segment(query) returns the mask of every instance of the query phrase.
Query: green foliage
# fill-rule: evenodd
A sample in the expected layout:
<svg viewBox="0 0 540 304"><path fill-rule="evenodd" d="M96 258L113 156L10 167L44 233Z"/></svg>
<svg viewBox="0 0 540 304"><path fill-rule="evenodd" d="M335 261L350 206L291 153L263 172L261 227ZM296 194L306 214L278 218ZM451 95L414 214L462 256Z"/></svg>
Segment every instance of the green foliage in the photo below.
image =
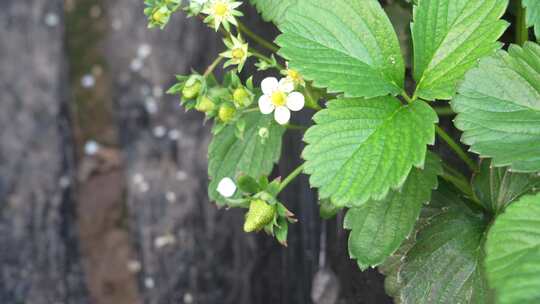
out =
<svg viewBox="0 0 540 304"><path fill-rule="evenodd" d="M315 86L327 88L330 93L344 92L346 97L373 97L399 93L403 90L404 76L404 65L397 38L392 26L377 0L350 1L346 0L334 0L331 4L326 0L314 0L310 1L300 1L288 10L285 22L279 26L283 34L275 40L281 47L279 54L290 61L290 66L299 71L307 80L313 80Z"/></svg>
<svg viewBox="0 0 540 304"><path fill-rule="evenodd" d="M507 168L499 168L491 166L491 163L488 159L481 162L481 170L473 179L473 187L476 196L486 209L493 211L494 213L498 213L502 210L509 204L524 194L529 193L540 187L540 177L536 174L525 174L512 172Z"/></svg>
<svg viewBox="0 0 540 304"><path fill-rule="evenodd" d="M397 272L398 284L395 291L400 302L414 304L433 303L487 303L487 286L481 265L483 256L483 239L487 223L482 214L469 208L470 203L463 200L446 186L441 185L440 190L435 191L433 198L434 204L441 207L429 212L433 213L420 228L413 246L407 253Z"/></svg>
<svg viewBox="0 0 540 304"><path fill-rule="evenodd" d="M299 0L250 0L251 4L254 5L261 14L264 20L273 22L276 24L280 24L284 20L287 10L294 4Z"/></svg>
<svg viewBox="0 0 540 304"><path fill-rule="evenodd" d="M508 1L504 0L419 0L414 9L414 21L412 25L412 33L414 45L414 78L418 82L416 96L430 100L439 99L451 99L455 92L457 83L469 69L476 65L479 58L492 53L501 46L496 40L502 35L507 26L506 22L499 20L505 11Z"/></svg>
<svg viewBox="0 0 540 304"><path fill-rule="evenodd" d="M534 303L540 301L540 193L533 196L540 186L540 45L530 42L501 51L498 39L509 25L501 19L509 0L410 0L392 1L362 0L249 0L266 19L278 25L282 33L276 41L281 48L276 54L274 46L243 26L233 31L224 23L230 16L231 28L241 13L226 14L240 3L230 1L220 2L224 14L217 13L215 2L192 4L186 9L192 15L202 14L227 36L250 38L226 43L229 50L221 55L231 59L223 65L247 63L247 54L256 57L258 70L285 76L280 82L270 78L264 86L265 97L255 106L260 90L254 88L251 77L243 84L235 69L226 73L221 84L211 73L222 62L218 58L204 73L181 76L169 92L182 96L181 103L186 109L196 109L215 122L209 153L210 197L221 206L248 208L244 229L248 232L265 230L283 245L287 244L288 224L297 220L279 199L280 192L302 172L309 174L311 186L319 189L320 214L324 219L333 218L342 208L348 208L343 226L349 230L349 252L361 269L377 266L386 275L385 290L399 303L491 303L494 295L500 303ZM270 179L269 175L281 152L281 139L286 127L295 132L303 132L306 126L276 124L270 113L275 106L300 110L304 105L318 112L313 117L315 124L305 132L304 164L294 170L284 179ZM427 101L453 99L450 104L456 113L455 126L463 131L462 142L481 158L480 167L442 127L437 128L438 135L468 166L469 171L460 171L427 151L427 145L434 145L437 114ZM179 0L146 0L146 13L152 25L164 27ZM405 68L400 42L407 56L409 52L409 34L404 25L409 23L411 6L413 20L411 32L414 52L413 75L405 88ZM527 23L540 32L540 1L522 0L527 9ZM380 3L387 3L385 9L392 14L400 41ZM297 98L286 101L281 92L294 91ZM260 47L272 52L267 57L255 51ZM230 198L221 197L216 190L218 183L225 177L219 191ZM329 101L321 109L320 100ZM244 52L234 55L235 48Z"/></svg>
<svg viewBox="0 0 540 304"><path fill-rule="evenodd" d="M208 173L211 179L209 186L209 197L220 205L224 205L227 201L216 191L217 186L221 179L227 177L234 178L242 173L256 177L269 174L273 167L274 163L278 160L281 153L281 140L284 128L275 123L271 117L257 113L249 113L245 115L246 128L243 141L236 136L236 127L233 125L227 125L214 137L209 147L209 160ZM264 141L259 135L260 128L268 128L268 136Z"/></svg>
<svg viewBox="0 0 540 304"><path fill-rule="evenodd" d="M464 132L462 141L471 146L471 151L479 154L483 157L493 157L493 166L510 166L513 171L522 172L531 172L540 171L540 114L540 46L533 43L527 43L523 48L516 46L511 46L509 52L502 51L481 61L479 67L468 72L463 83L459 88L459 94L452 102L453 109L459 114L455 121L455 125Z"/></svg>
<svg viewBox="0 0 540 304"><path fill-rule="evenodd" d="M534 27L535 34L538 40L540 37L540 1L536 0L522 0L522 5L526 8L527 16L527 25L530 26Z"/></svg>
<svg viewBox="0 0 540 304"><path fill-rule="evenodd" d="M489 281L491 287L495 288L498 303L505 304L538 303L540 299L540 193L533 196L526 196L509 206L505 212L497 218L489 232L486 244L486 269Z"/></svg>
<svg viewBox="0 0 540 304"><path fill-rule="evenodd" d="M383 200L375 201L369 201L359 207L350 209L347 213L344 222L345 228L351 230L348 245L350 257L357 259L360 268L365 269L369 266L376 266L380 264L390 255L394 253L405 239L412 231L420 214L423 205L430 200L432 190L437 187L437 176L442 170L438 159L432 154L428 154L424 170L416 168L412 170L402 188L398 191L391 191Z"/></svg>
<svg viewBox="0 0 540 304"><path fill-rule="evenodd" d="M307 131L304 138L308 145L302 153L306 163L305 172L311 175L310 182L313 187L318 187L321 199L330 198L336 206L359 206L371 199L376 200L383 199L390 189L398 189L404 182L412 167L423 167L426 153L426 144L434 144L434 123L439 120L432 108L422 101L416 101L411 104L404 106L394 97L380 97L372 99L338 99L328 103L328 108L321 111L314 116L316 124Z"/></svg>

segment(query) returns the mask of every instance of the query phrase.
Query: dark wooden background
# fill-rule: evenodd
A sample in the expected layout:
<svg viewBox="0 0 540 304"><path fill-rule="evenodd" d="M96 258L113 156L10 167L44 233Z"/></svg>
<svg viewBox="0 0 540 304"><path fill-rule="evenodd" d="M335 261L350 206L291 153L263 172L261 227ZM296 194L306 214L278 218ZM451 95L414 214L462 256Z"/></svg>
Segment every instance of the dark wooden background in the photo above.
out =
<svg viewBox="0 0 540 304"><path fill-rule="evenodd" d="M390 303L384 292L383 277L373 270L362 273L348 257L346 246L347 235L340 226L342 216L323 224L319 218L315 194L309 190L306 176L293 183L281 197L297 215L300 222L291 228L288 249L262 234L248 236L242 232L243 213L218 209L207 200L207 146L210 140L209 126L202 123L202 115L181 110L176 98L162 94L174 81L174 75L204 69L221 49L220 37L196 20L176 14L166 31L147 30L141 0L2 0L0 8L0 304L110 303L114 304L217 303L221 304L312 303L311 293L321 293L331 299L319 299L318 303ZM263 24L252 10L246 8L247 16L244 20L270 39L277 33L272 26ZM291 133L284 138L284 154L298 156L302 148L301 134ZM285 175L300 163L298 157L283 158L274 175ZM88 141L96 141L101 147L96 154L88 155L84 148ZM310 123L307 113L299 122ZM330 298L337 293L339 300Z"/></svg>

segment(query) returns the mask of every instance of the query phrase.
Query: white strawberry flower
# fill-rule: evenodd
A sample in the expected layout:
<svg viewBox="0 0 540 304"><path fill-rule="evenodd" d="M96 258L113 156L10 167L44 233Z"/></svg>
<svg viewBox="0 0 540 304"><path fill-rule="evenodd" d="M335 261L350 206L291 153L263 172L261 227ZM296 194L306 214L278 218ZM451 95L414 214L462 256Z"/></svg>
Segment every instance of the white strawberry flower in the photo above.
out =
<svg viewBox="0 0 540 304"><path fill-rule="evenodd" d="M217 187L217 192L223 196L223 197L228 198L233 196L237 189L237 187L233 180L231 178L225 177L219 183Z"/></svg>
<svg viewBox="0 0 540 304"><path fill-rule="evenodd" d="M299 111L305 106L305 99L303 94L294 91L294 84L289 78L283 78L279 81L274 77L268 77L262 81L261 86L263 94L259 99L258 103L261 113L266 114L274 113L274 118L278 123L283 125L289 122L291 115L291 111Z"/></svg>

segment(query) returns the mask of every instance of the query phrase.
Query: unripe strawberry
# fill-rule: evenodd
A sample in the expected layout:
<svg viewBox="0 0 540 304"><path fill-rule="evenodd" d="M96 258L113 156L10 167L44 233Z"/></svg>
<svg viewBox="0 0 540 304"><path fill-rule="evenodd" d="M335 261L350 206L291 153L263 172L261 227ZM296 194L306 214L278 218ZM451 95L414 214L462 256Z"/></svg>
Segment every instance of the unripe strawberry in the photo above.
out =
<svg viewBox="0 0 540 304"><path fill-rule="evenodd" d="M275 216L276 212L276 207L265 202L265 201L258 199L251 201L249 210L246 215L244 226L244 231L248 233L261 230L267 225L272 222Z"/></svg>
<svg viewBox="0 0 540 304"><path fill-rule="evenodd" d="M190 84L186 84L182 91L182 98L186 100L192 100L197 98L200 92L201 88L201 83L200 81L196 81Z"/></svg>
<svg viewBox="0 0 540 304"><path fill-rule="evenodd" d="M218 114L219 119L223 122L226 123L232 120L236 112L236 110L234 106L232 104L228 103L224 103L220 108Z"/></svg>
<svg viewBox="0 0 540 304"><path fill-rule="evenodd" d="M244 107L249 105L249 101L250 101L248 92L245 89L241 88L237 88L233 93L233 99L236 106L240 107Z"/></svg>
<svg viewBox="0 0 540 304"><path fill-rule="evenodd" d="M203 96L199 101L196 106L196 110L202 112L207 113L212 111L215 109L215 105L213 101L209 98L207 96Z"/></svg>

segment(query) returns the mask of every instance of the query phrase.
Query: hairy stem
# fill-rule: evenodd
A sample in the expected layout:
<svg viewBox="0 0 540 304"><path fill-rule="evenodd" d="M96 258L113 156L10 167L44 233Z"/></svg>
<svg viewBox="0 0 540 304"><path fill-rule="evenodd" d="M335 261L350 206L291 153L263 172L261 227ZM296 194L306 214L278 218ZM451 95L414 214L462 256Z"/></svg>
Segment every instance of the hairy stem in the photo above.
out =
<svg viewBox="0 0 540 304"><path fill-rule="evenodd" d="M515 35L516 43L522 46L528 39L528 29L526 23L526 8L523 7L522 2L521 0L516 0L516 14Z"/></svg>
<svg viewBox="0 0 540 304"><path fill-rule="evenodd" d="M266 40L252 31L242 23L240 21L236 21L238 22L238 28L239 32L243 33L243 34L251 39L261 46L265 48L274 53L276 53L279 49L279 47L273 43Z"/></svg>
<svg viewBox="0 0 540 304"><path fill-rule="evenodd" d="M279 188L278 193L282 192L287 186L290 183L299 175L302 173L305 164L302 164L289 174L281 183Z"/></svg>
<svg viewBox="0 0 540 304"><path fill-rule="evenodd" d="M462 159L473 172L477 172L478 170L476 163L472 160L456 141L443 129L440 126L436 125L435 128L436 128L436 132L441 139L446 142L451 149Z"/></svg>
<svg viewBox="0 0 540 304"><path fill-rule="evenodd" d="M205 78L209 76L215 69L223 59L221 56L218 56L205 71L203 75Z"/></svg>

